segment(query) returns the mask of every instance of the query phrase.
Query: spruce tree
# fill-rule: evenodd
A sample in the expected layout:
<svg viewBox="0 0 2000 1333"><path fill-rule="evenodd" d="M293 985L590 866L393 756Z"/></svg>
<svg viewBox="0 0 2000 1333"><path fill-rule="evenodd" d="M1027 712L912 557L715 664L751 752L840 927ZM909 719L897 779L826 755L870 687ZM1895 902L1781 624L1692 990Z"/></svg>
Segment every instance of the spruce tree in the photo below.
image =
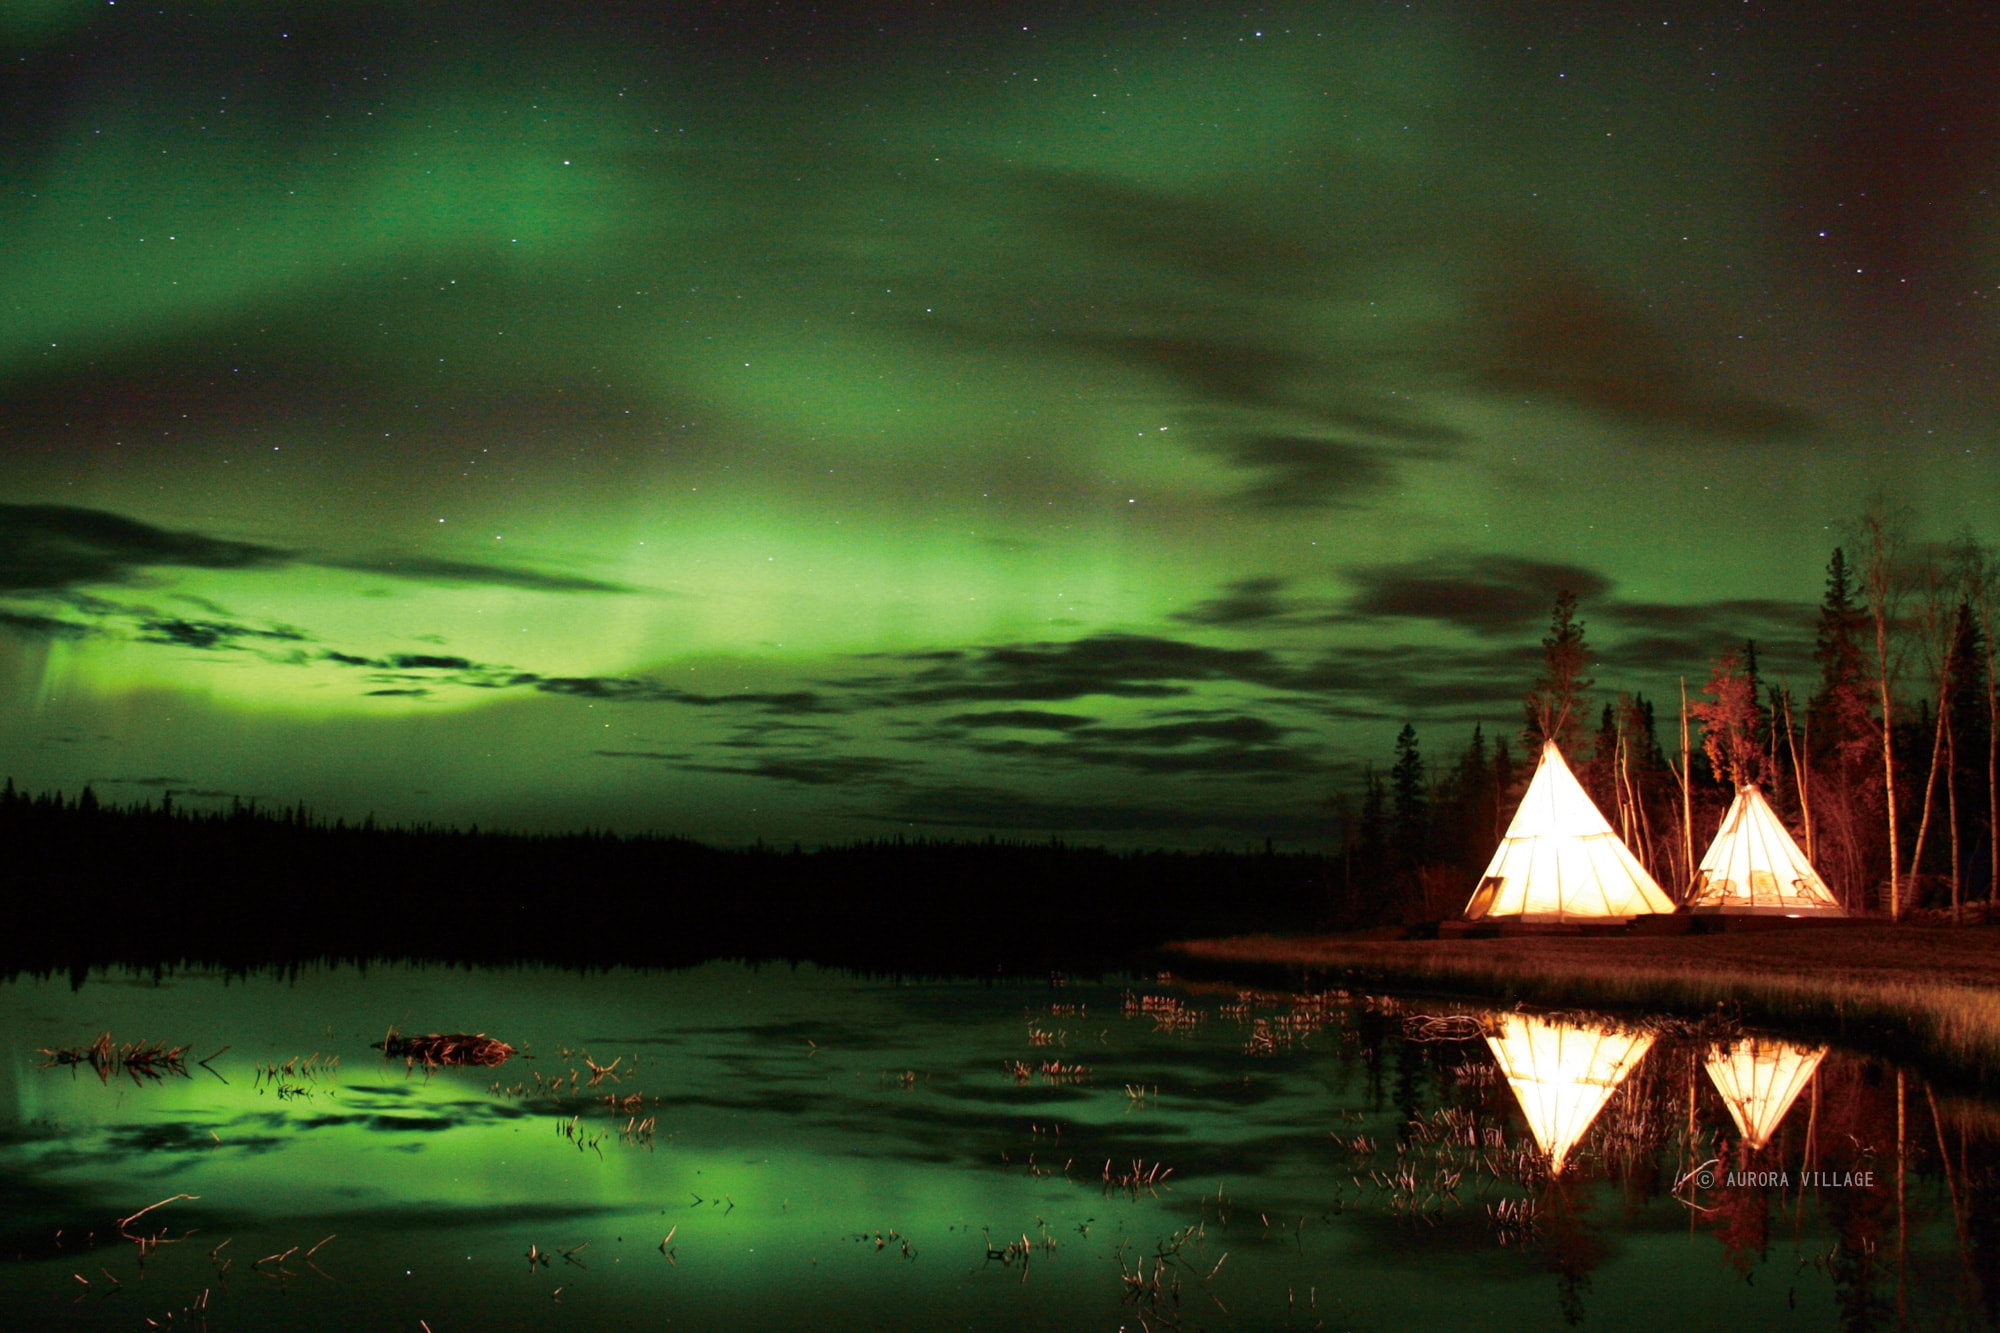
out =
<svg viewBox="0 0 2000 1333"><path fill-rule="evenodd" d="M1544 742L1552 740L1567 754L1574 751L1583 722L1583 702L1594 681L1588 674L1592 653L1584 638L1585 624L1577 618L1577 596L1573 590L1563 589L1557 594L1548 635L1542 641L1544 652L1544 671L1525 700L1526 726L1522 737L1529 751L1538 755Z"/></svg>
<svg viewBox="0 0 2000 1333"><path fill-rule="evenodd" d="M1413 870L1424 861L1428 828L1428 802L1425 784L1425 771L1414 726L1406 723L1395 741L1396 759L1390 778L1392 806L1394 852L1403 869Z"/></svg>

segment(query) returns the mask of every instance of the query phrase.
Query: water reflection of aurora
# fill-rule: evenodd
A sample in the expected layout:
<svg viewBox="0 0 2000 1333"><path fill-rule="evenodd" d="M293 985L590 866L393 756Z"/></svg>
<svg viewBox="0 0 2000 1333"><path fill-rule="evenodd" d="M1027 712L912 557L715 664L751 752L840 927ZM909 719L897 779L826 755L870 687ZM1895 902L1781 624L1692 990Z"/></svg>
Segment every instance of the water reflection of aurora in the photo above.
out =
<svg viewBox="0 0 2000 1333"><path fill-rule="evenodd" d="M1595 1109L1546 1140L1515 1085L1506 1034L1558 1029L1520 1014L1484 1017L1450 1041L1406 1036L1408 1006L1329 997L1240 996L1162 984L892 984L829 971L712 965L679 973L305 969L294 979L89 980L78 990L20 979L6 986L0 1170L12 1199L0 1285L8 1303L73 1327L124 1328L210 1290L209 1327L433 1326L558 1327L688 1320L705 1326L1066 1327L1133 1321L1122 1272L1169 1249L1190 1328L1272 1328L1316 1300L1320 1318L1415 1328L1477 1308L1492 1327L1544 1327L1568 1298L1599 1319L1630 1325L1665 1307L1711 1326L1750 1326L1796 1306L1830 1319L1855 1275L1799 1268L1792 1247L1823 1254L1878 1241L1893 1199L1760 1200L1799 1219L1746 1251L1742 1219L1690 1247L1687 1210L1667 1192L1683 1159L1737 1136L1728 1107L1701 1071L1706 1042L1665 1028L1600 1059L1618 1025L1574 1017L1536 1070L1545 1089L1571 1064ZM38 1067L34 1050L108 1030L231 1048L206 1072L139 1084ZM1893 1152L1896 1078L1837 1051L1820 1064L1814 1131L1822 1165L1838 1170L1849 1134ZM393 1022L404 1030L490 1030L528 1052L495 1069L408 1070L367 1048ZM1951 1258L1951 1182L1920 1145L1909 1149L1908 1247L1927 1264ZM167 1233L139 1280L134 1246L105 1240L108 1219L185 1191L147 1219ZM1978 1156L1996 1151L1977 1110L1946 1100L1946 1125ZM328 1077L271 1081L252 1070L317 1053L340 1061ZM1761 1161L1799 1160L1808 1126L1797 1114L1779 1123ZM1491 1208L1506 1200L1532 1208L1539 1230L1502 1239ZM1149 1188L1106 1183L1137 1165L1171 1170ZM1766 1281L1714 1282L1718 1264L1743 1261ZM657 1124L650 1146L619 1136L638 1112ZM624 1080L591 1087L584 1052ZM1079 1080L1035 1072L1056 1059L1091 1071ZM1029 1267L986 1255L1025 1238ZM1425 1200L1447 1170L1463 1174L1455 1196ZM1957 1301L1948 1285L1916 1300ZM597 1099L641 1097L632 1112ZM330 1234L308 1268L297 1256Z"/></svg>

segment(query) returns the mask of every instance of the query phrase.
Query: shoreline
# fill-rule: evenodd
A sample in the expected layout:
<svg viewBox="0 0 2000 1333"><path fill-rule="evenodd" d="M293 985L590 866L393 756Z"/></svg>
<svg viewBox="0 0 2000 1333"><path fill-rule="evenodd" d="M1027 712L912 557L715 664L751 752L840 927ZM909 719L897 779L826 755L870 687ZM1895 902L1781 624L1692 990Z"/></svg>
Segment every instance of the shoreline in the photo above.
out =
<svg viewBox="0 0 2000 1333"><path fill-rule="evenodd" d="M1164 947L1165 956L1210 968L1251 967L1340 974L1368 984L1434 989L1486 999L1550 1007L1645 1008L1692 1015L1727 1010L1745 1021L1807 1027L1871 1046L1900 1045L1902 1055L1988 1083L2000 1078L2000 926L1946 927L1882 924L1837 930L1781 930L1660 937L1523 936L1429 940L1387 940L1338 935L1252 935L1176 941Z"/></svg>

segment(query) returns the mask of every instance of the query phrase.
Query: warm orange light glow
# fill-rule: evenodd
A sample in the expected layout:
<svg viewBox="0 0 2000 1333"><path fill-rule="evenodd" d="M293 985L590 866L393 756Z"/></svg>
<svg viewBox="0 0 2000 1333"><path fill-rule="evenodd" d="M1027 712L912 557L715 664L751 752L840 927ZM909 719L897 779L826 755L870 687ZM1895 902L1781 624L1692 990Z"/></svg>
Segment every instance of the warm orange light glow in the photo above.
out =
<svg viewBox="0 0 2000 1333"><path fill-rule="evenodd" d="M1655 1041L1654 1034L1512 1013L1499 1016L1496 1032L1488 1034L1487 1041L1524 1112L1535 1141L1549 1157L1551 1173L1559 1171L1621 1082L1639 1065Z"/></svg>
<svg viewBox="0 0 2000 1333"><path fill-rule="evenodd" d="M1547 743L1533 778L1465 913L1468 918L1488 917L1553 922L1575 919L1612 920L1653 913L1672 913L1674 904L1618 836L1572 774L1556 745Z"/></svg>
<svg viewBox="0 0 2000 1333"><path fill-rule="evenodd" d="M1828 1048L1822 1046L1811 1050L1775 1039L1746 1037L1727 1047L1714 1047L1706 1061L1707 1071L1724 1100L1745 1143L1753 1150L1761 1149L1769 1141L1794 1101L1809 1083Z"/></svg>
<svg viewBox="0 0 2000 1333"><path fill-rule="evenodd" d="M1806 914L1846 915L1843 909L1755 785L1741 786L1715 837L1699 865L1687 903L1690 909L1761 912L1794 916Z"/></svg>

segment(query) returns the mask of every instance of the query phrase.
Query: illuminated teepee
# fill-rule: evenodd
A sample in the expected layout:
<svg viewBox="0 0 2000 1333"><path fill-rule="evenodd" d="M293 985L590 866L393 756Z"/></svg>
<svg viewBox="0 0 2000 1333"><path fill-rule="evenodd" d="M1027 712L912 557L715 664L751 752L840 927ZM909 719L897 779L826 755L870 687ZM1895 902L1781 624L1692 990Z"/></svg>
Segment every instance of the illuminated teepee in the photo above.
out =
<svg viewBox="0 0 2000 1333"><path fill-rule="evenodd" d="M1486 1039L1523 1110L1536 1142L1548 1156L1550 1173L1560 1173L1567 1158L1624 1079L1641 1063L1654 1041L1653 1033L1624 1031L1608 1026L1561 1021L1518 1013L1500 1014L1495 1032L1489 1032Z"/></svg>
<svg viewBox="0 0 2000 1333"><path fill-rule="evenodd" d="M1714 1047L1706 1060L1706 1069L1723 1098L1745 1142L1753 1151L1765 1146L1800 1093L1808 1085L1828 1048L1810 1050L1772 1038L1742 1038L1728 1048Z"/></svg>
<svg viewBox="0 0 2000 1333"><path fill-rule="evenodd" d="M1766 914L1843 916L1845 912L1755 785L1741 786L1697 870L1685 905L1691 910Z"/></svg>
<svg viewBox="0 0 2000 1333"><path fill-rule="evenodd" d="M1674 904L1611 827L1572 774L1553 741L1548 743L1518 810L1464 912L1466 919L1499 918L1536 922L1625 919L1644 914L1674 912Z"/></svg>

